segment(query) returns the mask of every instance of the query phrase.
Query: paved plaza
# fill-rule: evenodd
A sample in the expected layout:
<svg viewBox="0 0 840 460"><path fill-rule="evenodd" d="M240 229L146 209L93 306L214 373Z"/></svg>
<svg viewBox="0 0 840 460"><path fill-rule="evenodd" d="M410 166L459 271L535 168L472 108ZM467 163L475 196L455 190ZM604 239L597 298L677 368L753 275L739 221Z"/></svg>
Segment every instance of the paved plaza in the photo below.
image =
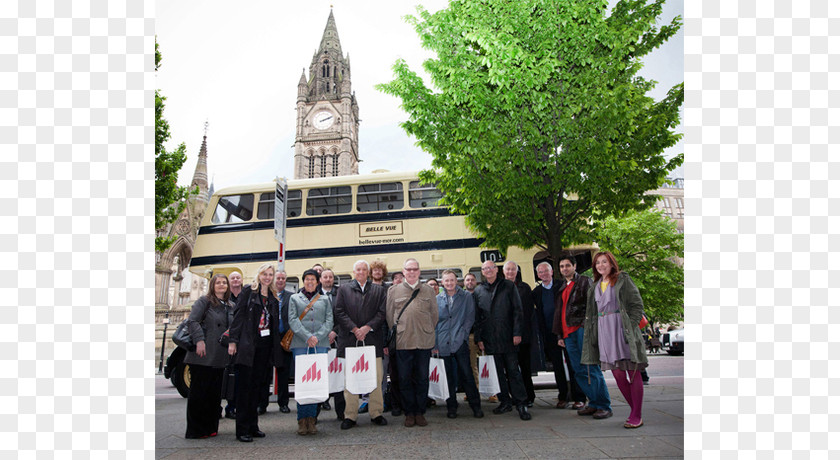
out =
<svg viewBox="0 0 840 460"><path fill-rule="evenodd" d="M290 404L291 414L281 414L273 401L267 414L260 416L259 425L268 437L246 444L235 440L233 420L221 419L218 437L200 440L184 440L186 402L162 375L156 376L156 458L176 459L305 458L383 459L388 458L518 459L523 458L683 458L683 358L651 354L650 385L646 386L643 413L644 426L633 431L622 426L629 413L629 408L617 388L611 375L606 376L613 405L614 416L603 421L577 415L575 410L556 410L556 389L538 389L531 421L521 421L515 411L495 416L491 411L496 405L483 399L484 419L475 419L459 393L459 418L447 419L445 405L430 408L426 414L429 426L407 428L402 425L404 417L393 417L385 413L390 425L383 427L371 425L369 414L360 414L357 427L344 431L340 430L333 411L321 414L317 436L300 436L295 433L297 426L294 401ZM550 374L541 373L534 383L545 383L551 380Z"/></svg>

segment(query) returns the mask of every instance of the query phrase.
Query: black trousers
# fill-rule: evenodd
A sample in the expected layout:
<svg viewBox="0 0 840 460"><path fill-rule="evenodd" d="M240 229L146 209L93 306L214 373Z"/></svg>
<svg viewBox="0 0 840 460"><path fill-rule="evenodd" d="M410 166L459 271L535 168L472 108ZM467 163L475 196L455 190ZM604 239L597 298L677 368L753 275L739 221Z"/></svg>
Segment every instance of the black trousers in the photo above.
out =
<svg viewBox="0 0 840 460"><path fill-rule="evenodd" d="M190 376L191 382L187 405L187 425L185 438L200 438L218 432L219 418L219 410L221 402L221 391L224 369L194 364L190 364Z"/></svg>
<svg viewBox="0 0 840 460"><path fill-rule="evenodd" d="M290 352L289 355L285 361L286 364L282 367L276 368L278 374L277 393L277 400L278 406L288 406L290 397L289 394L289 381L291 374L293 359Z"/></svg>
<svg viewBox="0 0 840 460"><path fill-rule="evenodd" d="M500 402L503 404L511 404L518 407L525 404L527 397L518 362L517 352L509 352L511 353L493 354L500 385Z"/></svg>
<svg viewBox="0 0 840 460"><path fill-rule="evenodd" d="M268 405L269 399L271 393L270 388L271 383L274 376L274 368L269 361L264 364L265 369L262 374L264 379L261 382L261 390L259 396L258 408L262 409L266 409ZM256 361L255 364L256 367Z"/></svg>
<svg viewBox="0 0 840 460"><path fill-rule="evenodd" d="M526 344L520 343L518 351L518 359L522 377L527 396L527 400L533 402L535 399L535 393L533 381L531 373L531 343Z"/></svg>
<svg viewBox="0 0 840 460"><path fill-rule="evenodd" d="M466 340L459 349L454 354L443 357L450 396L446 401L448 411L453 412L457 411L459 405L456 395L456 391L459 381L463 386L470 406L474 409L480 408L480 396L477 389L476 383L473 378L469 354L469 347Z"/></svg>
<svg viewBox="0 0 840 460"><path fill-rule="evenodd" d="M545 344L546 356L553 364L555 380L558 390L558 399L565 402L570 397L572 401L579 402L586 402L586 397L580 386L576 383L574 371L571 365L565 364L566 359L564 359L567 352L565 348L557 345L558 337L552 333L546 333ZM564 370L565 365L568 369L570 382L567 382Z"/></svg>
<svg viewBox="0 0 840 460"><path fill-rule="evenodd" d="M271 351L271 347L257 347L255 351L253 366L248 366L237 364L238 380L236 398L236 436L250 435L259 430L258 424L257 409L261 395L264 389L263 384L267 370Z"/></svg>
<svg viewBox="0 0 840 460"><path fill-rule="evenodd" d="M396 354L401 386L402 406L406 415L425 415L429 386L429 364L431 356L431 349L413 349L411 350L397 350Z"/></svg>
<svg viewBox="0 0 840 460"><path fill-rule="evenodd" d="M393 348L389 350L389 358L388 373L390 377L390 384L388 387L387 394L384 400L390 403L391 410L398 409L402 409L402 405L399 380L398 361L396 354L396 349Z"/></svg>

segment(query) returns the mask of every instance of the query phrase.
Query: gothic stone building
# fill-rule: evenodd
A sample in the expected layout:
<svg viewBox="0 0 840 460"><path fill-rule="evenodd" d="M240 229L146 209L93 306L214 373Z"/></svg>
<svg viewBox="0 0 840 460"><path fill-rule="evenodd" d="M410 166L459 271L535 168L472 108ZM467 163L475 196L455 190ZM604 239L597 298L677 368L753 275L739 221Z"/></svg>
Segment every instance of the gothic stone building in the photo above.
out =
<svg viewBox="0 0 840 460"><path fill-rule="evenodd" d="M358 144L359 110L355 95L351 90L350 57L343 55L334 17L331 10L320 44L311 61L308 80L304 68L298 85L294 163L294 178L299 179L357 174L359 161Z"/></svg>

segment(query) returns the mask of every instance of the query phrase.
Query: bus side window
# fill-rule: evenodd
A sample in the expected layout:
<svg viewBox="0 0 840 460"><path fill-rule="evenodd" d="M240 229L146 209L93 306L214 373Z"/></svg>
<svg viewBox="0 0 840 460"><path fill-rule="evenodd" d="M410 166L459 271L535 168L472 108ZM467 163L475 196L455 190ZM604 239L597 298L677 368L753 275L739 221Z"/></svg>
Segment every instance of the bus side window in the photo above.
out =
<svg viewBox="0 0 840 460"><path fill-rule="evenodd" d="M297 217L301 215L302 199L302 190L288 190L287 197L287 217Z"/></svg>
<svg viewBox="0 0 840 460"><path fill-rule="evenodd" d="M403 208L404 201L403 194L403 183L394 183L370 184L359 185L357 195L357 211L361 212L384 211L394 210Z"/></svg>
<svg viewBox="0 0 840 460"><path fill-rule="evenodd" d="M260 196L257 211L257 218L262 220L274 218L274 193L271 192L267 193L261 193Z"/></svg>
<svg viewBox="0 0 840 460"><path fill-rule="evenodd" d="M261 193L257 212L257 218L263 220L270 220L274 219L274 193L270 192L266 193ZM286 208L287 217L296 217L300 215L301 205L301 198L302 192L299 190L288 190Z"/></svg>
<svg viewBox="0 0 840 460"><path fill-rule="evenodd" d="M251 220L253 214L254 194L243 194L241 195L233 195L220 197L211 221L215 224L243 222Z"/></svg>
<svg viewBox="0 0 840 460"><path fill-rule="evenodd" d="M342 186L336 187L314 188L309 190L307 200L307 206L306 213L310 216L315 216L344 213L348 213L351 211L352 201L351 186Z"/></svg>
<svg viewBox="0 0 840 460"><path fill-rule="evenodd" d="M409 185L409 204L411 208L422 208L439 206L438 201L443 195L434 185L426 184L421 186L419 181L411 181Z"/></svg>

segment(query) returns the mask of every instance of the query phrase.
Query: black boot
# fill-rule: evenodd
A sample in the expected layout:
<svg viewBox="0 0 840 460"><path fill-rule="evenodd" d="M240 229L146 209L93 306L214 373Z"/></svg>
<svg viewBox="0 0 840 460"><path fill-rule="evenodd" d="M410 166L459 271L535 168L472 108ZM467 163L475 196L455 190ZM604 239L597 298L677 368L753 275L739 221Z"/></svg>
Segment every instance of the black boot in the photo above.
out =
<svg viewBox="0 0 840 460"><path fill-rule="evenodd" d="M525 405L521 405L517 407L517 409L519 413L520 419L525 420L530 420L532 417L527 408Z"/></svg>

